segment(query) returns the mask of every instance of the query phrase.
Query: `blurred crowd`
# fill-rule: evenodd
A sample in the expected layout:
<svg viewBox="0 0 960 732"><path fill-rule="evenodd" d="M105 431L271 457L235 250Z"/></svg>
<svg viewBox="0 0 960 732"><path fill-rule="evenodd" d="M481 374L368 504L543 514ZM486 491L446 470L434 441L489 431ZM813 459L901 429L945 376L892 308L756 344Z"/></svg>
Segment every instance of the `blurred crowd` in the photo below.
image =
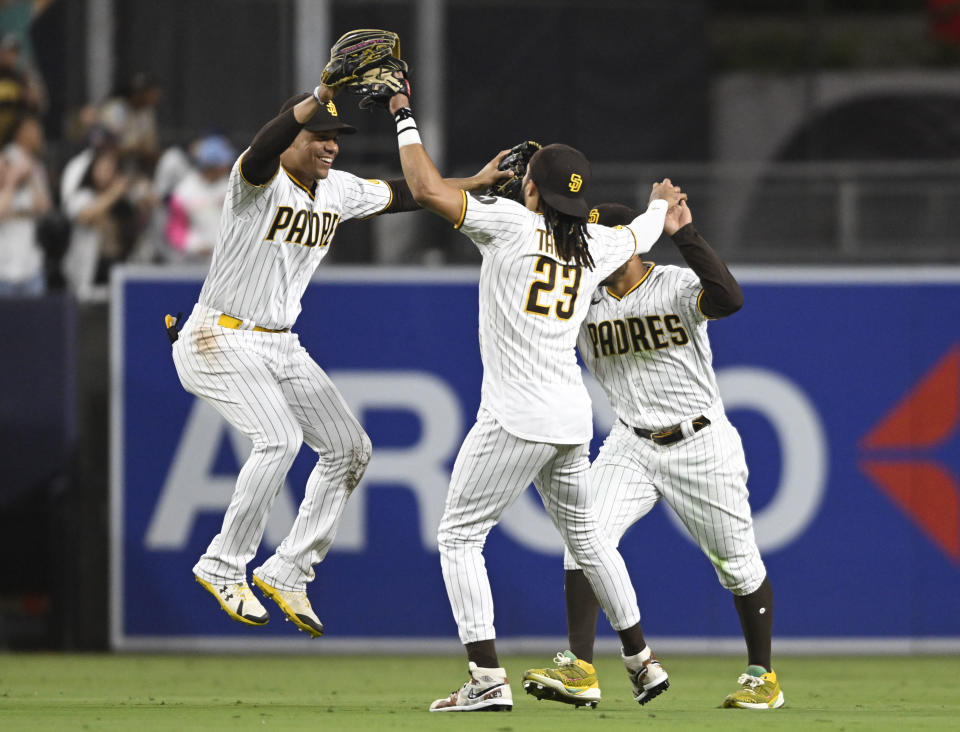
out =
<svg viewBox="0 0 960 732"><path fill-rule="evenodd" d="M0 38L0 296L29 296L66 288L81 300L106 300L110 268L121 261L203 263L209 259L216 237L229 171L239 153L225 136L214 129L187 144L161 148L157 132L157 107L163 96L158 80L138 72L117 86L109 98L86 106L75 114L72 149L67 152L61 165L54 165L47 153L43 122L47 94L26 50L23 34L7 31Z"/></svg>

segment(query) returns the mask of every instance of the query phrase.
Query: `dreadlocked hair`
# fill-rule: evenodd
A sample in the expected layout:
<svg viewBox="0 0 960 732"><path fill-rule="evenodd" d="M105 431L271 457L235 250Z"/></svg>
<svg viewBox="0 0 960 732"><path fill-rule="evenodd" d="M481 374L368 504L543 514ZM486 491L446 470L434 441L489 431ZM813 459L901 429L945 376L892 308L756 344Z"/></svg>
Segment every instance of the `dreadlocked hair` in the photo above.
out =
<svg viewBox="0 0 960 732"><path fill-rule="evenodd" d="M577 265L593 270L594 260L589 250L587 240L588 236L585 218L561 213L541 199L541 205L547 232L552 239L559 259L564 262L573 262Z"/></svg>

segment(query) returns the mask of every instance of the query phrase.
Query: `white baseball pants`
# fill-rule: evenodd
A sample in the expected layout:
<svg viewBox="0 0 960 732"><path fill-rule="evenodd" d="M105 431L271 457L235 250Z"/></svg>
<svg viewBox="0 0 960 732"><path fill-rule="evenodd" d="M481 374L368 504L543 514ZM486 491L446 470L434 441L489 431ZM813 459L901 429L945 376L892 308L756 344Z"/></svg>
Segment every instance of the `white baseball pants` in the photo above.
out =
<svg viewBox="0 0 960 732"><path fill-rule="evenodd" d="M438 535L444 581L462 642L467 643L495 638L493 601L482 551L487 535L503 513L533 481L541 496L548 515L560 532L565 545L583 569L613 627L620 630L633 626L641 620L635 594L624 563L614 544L599 527L590 506L592 499L587 445L557 445L524 440L506 431L489 412L481 408L477 421L464 440L455 463Z"/></svg>
<svg viewBox="0 0 960 732"><path fill-rule="evenodd" d="M289 533L273 555L254 572L270 585L283 590L300 591L314 578L313 566L323 560L332 543L347 499L361 478L373 452L370 440L325 372L310 357L295 334L235 330L215 325L219 313L197 304L173 348L174 362L183 387L208 402L229 422L253 442L253 450L241 470L220 530L194 568L196 575L212 584L246 580L246 566L257 553L270 509L303 442L307 443L319 456L307 482L304 498Z"/></svg>
<svg viewBox="0 0 960 732"><path fill-rule="evenodd" d="M628 528L648 513L661 498L671 507L713 565L721 584L736 595L750 594L760 586L767 573L754 536L747 484L748 470L739 434L724 414L721 407L706 412L712 424L676 444L661 446L637 435L619 421L610 432L591 468L591 478L596 498L595 509L598 522L617 544ZM578 561L568 551L564 557L565 569L578 569Z"/></svg>

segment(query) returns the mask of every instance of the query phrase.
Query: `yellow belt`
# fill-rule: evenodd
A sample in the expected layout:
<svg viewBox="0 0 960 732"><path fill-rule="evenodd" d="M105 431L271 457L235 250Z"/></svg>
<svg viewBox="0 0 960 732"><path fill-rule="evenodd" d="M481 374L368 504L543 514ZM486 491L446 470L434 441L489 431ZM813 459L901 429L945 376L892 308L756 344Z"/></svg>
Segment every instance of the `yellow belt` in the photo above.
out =
<svg viewBox="0 0 960 732"><path fill-rule="evenodd" d="M217 321L217 325L232 329L241 329L244 321L242 320L226 314L221 314ZM251 330L259 332L280 333L284 333L289 331L289 329L271 329L259 326L254 326Z"/></svg>

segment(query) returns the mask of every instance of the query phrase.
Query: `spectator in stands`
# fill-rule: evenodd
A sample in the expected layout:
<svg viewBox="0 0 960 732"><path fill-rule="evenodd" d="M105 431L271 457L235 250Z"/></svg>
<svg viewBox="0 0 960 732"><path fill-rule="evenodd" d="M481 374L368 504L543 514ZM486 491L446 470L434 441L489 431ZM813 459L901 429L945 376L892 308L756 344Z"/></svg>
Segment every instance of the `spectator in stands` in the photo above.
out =
<svg viewBox="0 0 960 732"><path fill-rule="evenodd" d="M141 244L133 256L134 261L158 263L174 260L179 261L181 256L177 250L171 247L166 232L169 215L169 204L171 195L175 187L190 173L195 169L192 157L193 146L199 143L199 138L188 145L185 141L176 141L167 146L160 155L154 170L152 186L157 205L141 240Z"/></svg>
<svg viewBox="0 0 960 732"><path fill-rule="evenodd" d="M148 181L143 177L124 173L120 168L121 157L117 147L108 145L94 151L89 164L74 191L61 202L72 223L70 246L64 259L64 275L72 291L82 300L106 300L109 271L113 265L126 259L135 245L146 218L145 203L151 200Z"/></svg>
<svg viewBox="0 0 960 732"><path fill-rule="evenodd" d="M157 129L156 108L162 96L162 90L155 78L140 71L132 77L129 82L119 87L114 95L103 104L100 111L100 120L118 139L121 152L125 159L133 162L139 172L151 175L160 153Z"/></svg>
<svg viewBox="0 0 960 732"><path fill-rule="evenodd" d="M25 112L39 112L42 100L42 92L24 71L21 67L21 42L14 33L6 33L0 39L0 146L9 142L20 117Z"/></svg>
<svg viewBox="0 0 960 732"><path fill-rule="evenodd" d="M190 148L185 145L171 144L161 153L154 171L153 182L154 192L161 201L167 201L178 183L195 168L191 156Z"/></svg>
<svg viewBox="0 0 960 732"><path fill-rule="evenodd" d="M197 169L191 171L176 185L169 199L166 234L169 247L179 254L178 260L189 262L208 262L215 244L230 171L238 153L226 138L220 135L211 135L200 140L191 147Z"/></svg>
<svg viewBox="0 0 960 732"><path fill-rule="evenodd" d="M163 150L155 166L151 183L152 200L149 207L152 211L138 244L129 261L141 263L161 263L169 261L175 253L170 247L166 237L166 228L170 195L175 187L193 168L193 163L185 147L178 144L172 144Z"/></svg>
<svg viewBox="0 0 960 732"><path fill-rule="evenodd" d="M61 172L60 181L60 200L64 203L71 198L78 188L91 163L96 152L107 147L116 147L118 143L116 138L110 130L102 124L94 123L87 130L85 134L85 147L68 161Z"/></svg>
<svg viewBox="0 0 960 732"><path fill-rule="evenodd" d="M45 290L44 255L37 238L37 221L51 209L51 191L42 158L44 146L43 128L38 118L30 113L23 113L14 125L11 134L12 139L0 153L0 296L41 295Z"/></svg>

